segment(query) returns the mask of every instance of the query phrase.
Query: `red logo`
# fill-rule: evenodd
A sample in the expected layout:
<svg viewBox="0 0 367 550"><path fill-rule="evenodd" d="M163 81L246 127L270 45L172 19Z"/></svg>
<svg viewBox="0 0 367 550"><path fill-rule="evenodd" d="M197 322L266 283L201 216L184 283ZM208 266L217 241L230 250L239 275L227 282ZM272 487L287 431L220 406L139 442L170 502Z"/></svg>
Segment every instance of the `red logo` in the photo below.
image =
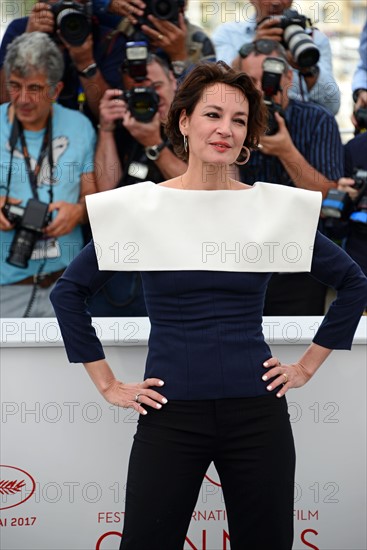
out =
<svg viewBox="0 0 367 550"><path fill-rule="evenodd" d="M218 487L221 487L220 479L214 466L213 463L211 463L205 476L205 477L209 482Z"/></svg>
<svg viewBox="0 0 367 550"><path fill-rule="evenodd" d="M96 546L96 550L101 550L101 544L104 539L112 535L115 536L122 538L122 533L120 532L114 531L110 531L105 533L98 539Z"/></svg>
<svg viewBox="0 0 367 550"><path fill-rule="evenodd" d="M12 466L0 465L0 510L8 509L19 505L26 501L34 494L36 487L35 481L31 475L22 469Z"/></svg>

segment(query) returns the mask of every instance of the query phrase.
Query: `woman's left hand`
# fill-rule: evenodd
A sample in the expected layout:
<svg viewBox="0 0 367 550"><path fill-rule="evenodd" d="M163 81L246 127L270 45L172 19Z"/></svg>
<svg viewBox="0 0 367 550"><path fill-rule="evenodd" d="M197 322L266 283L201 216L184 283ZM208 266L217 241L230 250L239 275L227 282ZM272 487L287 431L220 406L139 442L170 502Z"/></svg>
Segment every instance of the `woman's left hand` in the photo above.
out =
<svg viewBox="0 0 367 550"><path fill-rule="evenodd" d="M279 387L276 397L282 397L291 388L297 388L302 386L308 382L312 375L312 374L307 371L303 364L299 362L288 365L286 364L282 364L276 357L272 357L263 363L263 366L268 369L267 373L262 376L262 380L266 381L271 380L267 388L269 392Z"/></svg>

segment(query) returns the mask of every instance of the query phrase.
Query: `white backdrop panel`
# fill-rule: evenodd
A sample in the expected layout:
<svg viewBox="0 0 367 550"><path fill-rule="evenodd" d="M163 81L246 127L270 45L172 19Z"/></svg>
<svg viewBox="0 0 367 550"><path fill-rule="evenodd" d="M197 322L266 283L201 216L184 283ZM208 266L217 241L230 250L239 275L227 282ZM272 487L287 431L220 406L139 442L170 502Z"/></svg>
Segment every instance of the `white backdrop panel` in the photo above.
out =
<svg viewBox="0 0 367 550"><path fill-rule="evenodd" d="M1 323L1 410L0 541L2 550L118 550L124 514L124 493L128 458L137 419L135 412L110 406L98 393L80 365L68 365L56 321L52 319L3 319ZM297 465L295 492L295 550L366 550L366 318L362 318L352 352L335 352L306 387L288 392L289 411L296 441ZM139 380L143 372L149 326L147 319L95 319L97 328L105 345L108 358L117 375L126 381ZM224 503L217 473L211 466L204 481L194 513L184 550L230 550ZM274 353L284 362L295 361L312 337L321 318L265 318L264 329Z"/></svg>

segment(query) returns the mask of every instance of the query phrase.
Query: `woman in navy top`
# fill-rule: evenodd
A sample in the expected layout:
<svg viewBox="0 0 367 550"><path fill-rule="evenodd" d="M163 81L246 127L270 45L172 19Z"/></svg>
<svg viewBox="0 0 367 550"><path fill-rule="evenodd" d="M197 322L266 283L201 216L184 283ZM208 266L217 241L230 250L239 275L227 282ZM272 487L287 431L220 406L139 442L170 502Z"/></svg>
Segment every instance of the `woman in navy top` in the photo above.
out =
<svg viewBox="0 0 367 550"><path fill-rule="evenodd" d="M83 362L100 393L112 404L133 408L141 414L130 458L126 495L125 519L121 550L181 550L205 472L213 460L220 478L225 500L232 550L291 550L293 540L293 501L295 454L285 395L289 389L302 386L310 379L333 349L349 349L367 298L367 281L358 266L340 249L317 232L314 240L311 273L321 281L337 289L338 293L312 343L300 359L291 364L282 364L272 355L262 333L262 308L271 270L227 271L220 269L142 269L142 280L151 329L144 382L126 384L116 379L106 360L87 311L86 300L115 274L111 271L99 270L94 246L91 242L71 264L57 284L51 297L60 325L70 362ZM198 64L184 80L171 107L167 131L176 153L189 162L185 175L161 183L156 193L176 193L178 209L181 195L192 191L231 192L252 193L249 186L232 179L232 164L249 155L249 148L256 148L264 127L265 113L261 98L247 74L239 73L220 63ZM200 234L203 220L192 220ZM287 220L281 219L275 222L283 227ZM224 225L231 222L231 213L227 215ZM275 205L263 205L271 212ZM146 233L155 231L149 226Z"/></svg>

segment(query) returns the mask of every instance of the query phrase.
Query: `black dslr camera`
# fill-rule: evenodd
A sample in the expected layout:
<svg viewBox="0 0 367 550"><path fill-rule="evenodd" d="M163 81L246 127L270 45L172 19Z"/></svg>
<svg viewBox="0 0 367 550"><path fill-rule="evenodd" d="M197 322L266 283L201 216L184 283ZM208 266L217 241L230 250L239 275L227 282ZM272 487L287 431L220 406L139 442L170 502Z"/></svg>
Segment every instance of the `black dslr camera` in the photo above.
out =
<svg viewBox="0 0 367 550"><path fill-rule="evenodd" d="M295 61L299 67L304 68L314 66L318 61L320 57L320 51L314 43L309 34L312 27L310 20L295 10L291 9L286 9L281 16L275 16L280 18L279 27L284 30L283 37L283 46L290 51Z"/></svg>
<svg viewBox="0 0 367 550"><path fill-rule="evenodd" d="M92 18L92 5L90 1L83 4L76 2L73 0L59 0L54 4L50 4L55 20L55 28L54 35L58 29L62 37L67 43L73 46L77 46L83 44L90 33L92 28L91 24Z"/></svg>
<svg viewBox="0 0 367 550"><path fill-rule="evenodd" d="M284 119L284 113L282 108L279 104L275 103L273 98L281 89L280 82L282 75L286 69L286 63L282 59L274 57L268 57L264 59L263 64L262 89L264 93L264 102L267 107L268 115L266 135L275 135L278 131L279 127L275 117L275 112L278 112Z"/></svg>
<svg viewBox="0 0 367 550"><path fill-rule="evenodd" d="M140 86L124 91L121 97L127 104L132 116L139 122L147 123L151 121L158 110L159 102L159 96L153 87L149 87ZM148 47L146 41L136 41L126 43L126 58L124 62L123 69L135 82L141 82L147 79L147 69Z"/></svg>
<svg viewBox="0 0 367 550"><path fill-rule="evenodd" d="M29 199L25 208L13 204L7 203L3 206L2 210L6 218L16 227L16 231L10 247L9 255L6 259L7 263L20 268L27 268L36 242L43 234L43 228L47 226L51 219L51 215L48 211L49 205L38 200L34 199Z"/></svg>
<svg viewBox="0 0 367 550"><path fill-rule="evenodd" d="M147 123L151 121L158 110L159 102L159 96L153 87L135 87L131 89L124 91L121 97L127 104L132 116L139 122Z"/></svg>
<svg viewBox="0 0 367 550"><path fill-rule="evenodd" d="M183 12L184 4L184 0L146 0L146 6L143 17L138 18L138 24L140 25L145 24L151 26L151 23L147 17L150 14L161 20L166 20L171 22L176 25L178 25L179 14Z"/></svg>
<svg viewBox="0 0 367 550"><path fill-rule="evenodd" d="M322 213L325 217L343 221L349 220L356 227L367 234L367 170L355 169L352 178L354 181L354 188L359 191L357 198L353 201L347 192L331 189L322 203Z"/></svg>

